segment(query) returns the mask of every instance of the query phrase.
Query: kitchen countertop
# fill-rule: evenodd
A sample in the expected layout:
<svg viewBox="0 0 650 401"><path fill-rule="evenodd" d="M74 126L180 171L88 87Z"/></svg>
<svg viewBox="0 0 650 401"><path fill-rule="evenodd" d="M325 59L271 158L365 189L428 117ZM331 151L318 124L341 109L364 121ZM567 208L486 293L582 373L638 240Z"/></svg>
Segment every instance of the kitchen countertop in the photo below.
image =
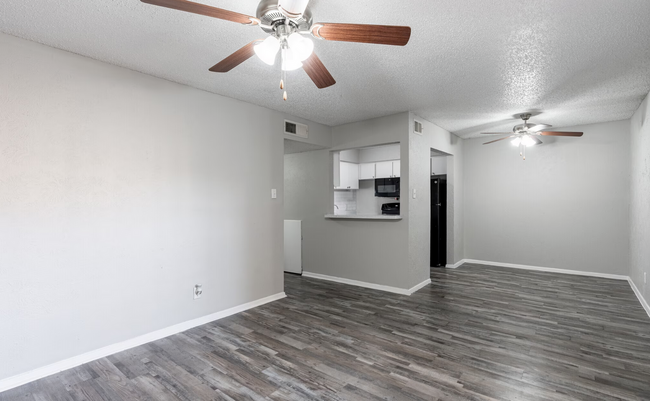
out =
<svg viewBox="0 0 650 401"><path fill-rule="evenodd" d="M403 216L397 215L344 215L326 214L324 217L327 219L349 219L370 220L401 220Z"/></svg>

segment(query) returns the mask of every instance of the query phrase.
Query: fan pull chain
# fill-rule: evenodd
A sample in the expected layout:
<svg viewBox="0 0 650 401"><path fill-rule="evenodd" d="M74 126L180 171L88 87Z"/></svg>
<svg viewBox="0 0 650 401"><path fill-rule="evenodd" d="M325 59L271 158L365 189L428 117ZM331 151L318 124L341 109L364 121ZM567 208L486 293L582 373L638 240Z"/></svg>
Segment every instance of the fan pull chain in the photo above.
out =
<svg viewBox="0 0 650 401"><path fill-rule="evenodd" d="M287 79L286 75L286 71L283 70L282 72L281 89L284 89L283 98L284 101L288 100L287 99L286 83Z"/></svg>
<svg viewBox="0 0 650 401"><path fill-rule="evenodd" d="M526 146L524 146L523 149L523 160L526 160Z"/></svg>
<svg viewBox="0 0 650 401"><path fill-rule="evenodd" d="M283 95L283 101L287 101L288 96L287 95L286 86L287 80L286 71L284 67L285 59L285 53L284 49L282 49L281 54L281 73L280 90L284 90Z"/></svg>

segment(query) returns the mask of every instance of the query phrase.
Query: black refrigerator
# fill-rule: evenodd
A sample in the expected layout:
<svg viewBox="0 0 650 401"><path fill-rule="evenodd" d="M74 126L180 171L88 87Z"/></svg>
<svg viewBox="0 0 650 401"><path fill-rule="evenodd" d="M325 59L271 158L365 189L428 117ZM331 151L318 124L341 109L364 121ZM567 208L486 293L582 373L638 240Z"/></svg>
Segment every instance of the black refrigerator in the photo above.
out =
<svg viewBox="0 0 650 401"><path fill-rule="evenodd" d="M447 208L447 182L446 175L442 176L432 176L431 181L431 233L430 256L430 267L445 267L447 258L446 255L446 236L447 228L446 224Z"/></svg>

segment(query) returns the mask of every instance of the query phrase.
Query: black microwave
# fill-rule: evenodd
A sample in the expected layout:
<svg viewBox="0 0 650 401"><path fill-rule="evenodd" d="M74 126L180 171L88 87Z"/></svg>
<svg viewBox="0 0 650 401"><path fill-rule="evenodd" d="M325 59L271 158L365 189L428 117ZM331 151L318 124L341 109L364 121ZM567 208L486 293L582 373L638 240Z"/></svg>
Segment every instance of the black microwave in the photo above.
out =
<svg viewBox="0 0 650 401"><path fill-rule="evenodd" d="M400 178L383 178L379 179L375 179L375 197L389 197L393 198L400 197Z"/></svg>

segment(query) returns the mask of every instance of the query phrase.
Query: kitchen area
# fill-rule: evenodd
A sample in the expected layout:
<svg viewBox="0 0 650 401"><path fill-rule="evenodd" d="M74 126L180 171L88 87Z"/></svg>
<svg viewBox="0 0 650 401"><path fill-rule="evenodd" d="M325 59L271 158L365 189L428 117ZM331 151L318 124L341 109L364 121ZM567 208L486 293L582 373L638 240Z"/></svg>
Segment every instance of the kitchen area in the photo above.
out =
<svg viewBox="0 0 650 401"><path fill-rule="evenodd" d="M334 281L403 294L409 294L426 284L430 274L431 200L431 179L447 177L447 199L462 206L462 159L455 155L460 147L455 136L423 120L423 132L415 132L417 116L406 112L331 128L331 137L320 135L310 125L308 137L298 138L285 134L284 189L277 194L284 206L286 244L294 244L296 258L285 248L286 271L317 279ZM457 262L463 245L455 236L462 227L461 207L449 208L447 215L447 239L448 259ZM440 155L431 154L432 148L441 151ZM443 190L438 198L445 198Z"/></svg>
<svg viewBox="0 0 650 401"><path fill-rule="evenodd" d="M400 220L400 173L401 169L400 154L401 149L399 143L381 145L337 151L331 153L333 160L333 213L323 216L328 219L358 219L381 220Z"/></svg>

